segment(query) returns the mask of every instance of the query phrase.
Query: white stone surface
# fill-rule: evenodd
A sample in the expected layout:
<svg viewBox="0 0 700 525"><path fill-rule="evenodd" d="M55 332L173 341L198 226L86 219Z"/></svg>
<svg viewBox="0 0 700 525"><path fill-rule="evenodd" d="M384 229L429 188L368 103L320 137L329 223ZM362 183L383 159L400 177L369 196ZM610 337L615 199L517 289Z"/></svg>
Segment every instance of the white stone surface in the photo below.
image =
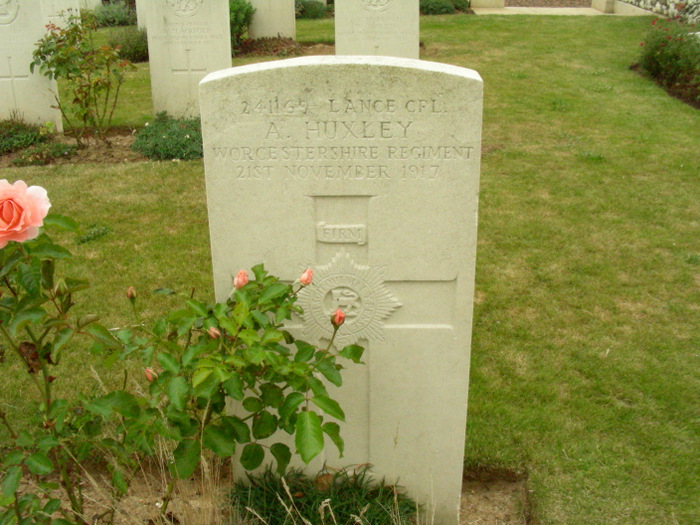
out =
<svg viewBox="0 0 700 525"><path fill-rule="evenodd" d="M347 414L341 432L347 447L342 459L328 440L325 453L308 467L314 473L325 463L332 468L371 463L377 477L397 480L436 517L435 525L457 525L461 486L466 420L476 241L483 83L475 71L448 65L394 57L339 57L306 57L234 68L209 75L200 84L206 180L215 288L218 300L228 297L236 271L263 262L268 270L291 283L308 265L316 269L314 281L299 298L306 312L290 329L315 344L331 335L329 316L340 305L348 316L338 335L340 344L356 342L366 347L365 366L349 364L342 389L330 389Z"/></svg>
<svg viewBox="0 0 700 525"><path fill-rule="evenodd" d="M136 4L137 26L142 29L146 29L147 25L146 16L147 18L146 9L146 4L149 0L137 0Z"/></svg>
<svg viewBox="0 0 700 525"><path fill-rule="evenodd" d="M81 8L86 9L93 10L99 5L102 3L101 0L80 0Z"/></svg>
<svg viewBox="0 0 700 525"><path fill-rule="evenodd" d="M419 59L419 0L335 0L335 43L336 55L359 55L388 56Z"/></svg>
<svg viewBox="0 0 700 525"><path fill-rule="evenodd" d="M3 0L0 4L0 118L4 119L16 115L22 117L25 121L41 125L47 122L53 122L58 132L63 131L60 111L51 107L56 104L55 94L57 90L56 83L39 74L38 69L32 74L29 67L32 60L32 54L36 42L44 36L46 20L41 0Z"/></svg>
<svg viewBox="0 0 700 525"><path fill-rule="evenodd" d="M48 23L52 23L60 27L65 26L68 15L72 15L79 16L80 12L80 0L43 0L44 8L44 12Z"/></svg>
<svg viewBox="0 0 700 525"><path fill-rule="evenodd" d="M614 13L615 0L592 0L591 7L595 9L604 13L610 14Z"/></svg>
<svg viewBox="0 0 700 525"><path fill-rule="evenodd" d="M278 37L285 37L295 39L296 34L295 4L294 0L249 0L255 10L248 32L249 38Z"/></svg>
<svg viewBox="0 0 700 525"><path fill-rule="evenodd" d="M149 0L146 4L146 13L153 108L156 113L164 111L174 117L186 117L199 115L197 83L208 73L231 67L231 49L228 0Z"/></svg>

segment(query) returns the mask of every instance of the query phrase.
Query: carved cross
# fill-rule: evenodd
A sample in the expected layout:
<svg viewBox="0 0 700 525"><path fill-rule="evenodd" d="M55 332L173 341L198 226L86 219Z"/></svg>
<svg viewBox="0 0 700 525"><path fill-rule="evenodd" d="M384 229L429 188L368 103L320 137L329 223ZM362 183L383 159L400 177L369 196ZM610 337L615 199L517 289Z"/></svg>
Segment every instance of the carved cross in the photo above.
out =
<svg viewBox="0 0 700 525"><path fill-rule="evenodd" d="M29 74L20 75L15 73L13 69L12 60L13 56L7 56L7 72L0 72L0 81L9 82L13 103L13 107L18 108L17 95L15 81L19 79L21 80L25 80L29 78Z"/></svg>
<svg viewBox="0 0 700 525"><path fill-rule="evenodd" d="M178 75L187 75L187 92L188 100L193 100L193 91L192 93L193 83L199 82L207 72L207 68L193 68L191 62L191 49L185 49L186 57L186 66L184 69L178 68L172 68L172 73Z"/></svg>

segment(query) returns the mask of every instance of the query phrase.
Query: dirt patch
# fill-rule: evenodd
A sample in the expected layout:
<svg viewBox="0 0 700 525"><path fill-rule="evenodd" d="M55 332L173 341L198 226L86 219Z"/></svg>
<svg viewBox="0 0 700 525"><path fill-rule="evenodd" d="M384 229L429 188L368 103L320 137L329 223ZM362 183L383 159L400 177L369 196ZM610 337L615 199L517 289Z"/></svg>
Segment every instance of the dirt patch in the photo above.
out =
<svg viewBox="0 0 700 525"><path fill-rule="evenodd" d="M465 479L462 492L460 514L460 525L525 525L529 522L530 509L528 500L527 477L525 473L506 469L486 467L475 467L465 471Z"/></svg>
<svg viewBox="0 0 700 525"><path fill-rule="evenodd" d="M700 109L700 98L698 98L698 87L697 83L678 83L668 87L652 77L642 68L640 64L636 63L628 68L658 85L663 89L671 96L678 99L696 109Z"/></svg>
<svg viewBox="0 0 700 525"><path fill-rule="evenodd" d="M110 132L107 143L92 139L84 145L76 150L69 156L56 158L48 163L57 165L87 163L111 163L134 162L149 160L144 156L130 149L135 139L135 131L116 129ZM25 154L26 150L0 156L0 168L10 167L14 166L13 161ZM57 135L51 140L75 146L77 140L67 135Z"/></svg>
<svg viewBox="0 0 700 525"><path fill-rule="evenodd" d="M463 486L459 525L524 525L528 524L529 510L525 475L505 470L480 469L467 472ZM178 481L166 513L167 523L182 525L206 525L243 524L235 512L225 501L233 483L229 465L212 465L209 476L199 475L187 480ZM115 525L149 525L159 523L158 518L168 481L159 468L146 465L141 468L132 481L127 495L121 499L115 510L112 518ZM84 521L92 525L108 524L110 517L109 474L103 469L92 466L82 480L85 505Z"/></svg>

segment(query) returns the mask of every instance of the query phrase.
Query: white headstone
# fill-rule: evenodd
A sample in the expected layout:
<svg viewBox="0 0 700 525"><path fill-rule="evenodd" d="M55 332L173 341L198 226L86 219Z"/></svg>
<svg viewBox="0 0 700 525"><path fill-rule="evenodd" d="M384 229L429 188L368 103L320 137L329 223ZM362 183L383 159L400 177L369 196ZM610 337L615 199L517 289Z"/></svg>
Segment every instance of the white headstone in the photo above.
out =
<svg viewBox="0 0 700 525"><path fill-rule="evenodd" d="M149 0L136 0L136 6L137 24L140 29L147 29L146 15L147 17L146 10L146 4Z"/></svg>
<svg viewBox="0 0 700 525"><path fill-rule="evenodd" d="M336 55L379 55L419 59L419 0L335 0L335 43Z"/></svg>
<svg viewBox="0 0 700 525"><path fill-rule="evenodd" d="M93 10L98 6L102 4L102 0L80 0L81 8L91 10Z"/></svg>
<svg viewBox="0 0 700 525"><path fill-rule="evenodd" d="M63 130L60 110L50 107L57 104L55 96L57 89L56 83L39 74L37 67L34 74L30 73L30 66L35 43L45 35L45 20L41 0L1 0L0 5L0 118L5 119L15 115L21 117L27 122L41 125L51 121L59 132Z"/></svg>
<svg viewBox="0 0 700 525"><path fill-rule="evenodd" d="M250 0L250 2L255 9L251 24L248 30L248 34L250 38L276 37L284 37L296 39L295 0Z"/></svg>
<svg viewBox="0 0 700 525"><path fill-rule="evenodd" d="M207 73L231 67L231 50L228 0L148 0L146 4L146 15L153 108L156 113L165 111L172 117L188 117L198 115L198 83Z"/></svg>
<svg viewBox="0 0 700 525"><path fill-rule="evenodd" d="M60 27L65 26L68 16L72 15L75 16L80 16L80 0L43 0L45 15L48 23L52 23Z"/></svg>
<svg viewBox="0 0 700 525"><path fill-rule="evenodd" d="M330 314L340 306L348 315L336 341L340 346L357 342L365 347L365 366L349 364L342 389L332 391L347 414L341 432L346 444L345 456L340 459L331 443L310 469L371 463L377 476L400 482L436 519L436 525L457 525L460 496L466 423L480 163L482 82L477 72L449 65L387 57L306 57L234 68L207 76L200 85L205 168L215 288L219 301L228 297L236 271L263 262L268 270L291 283L309 266L315 269L314 281L299 297L306 314L290 328L314 344L331 336Z"/></svg>

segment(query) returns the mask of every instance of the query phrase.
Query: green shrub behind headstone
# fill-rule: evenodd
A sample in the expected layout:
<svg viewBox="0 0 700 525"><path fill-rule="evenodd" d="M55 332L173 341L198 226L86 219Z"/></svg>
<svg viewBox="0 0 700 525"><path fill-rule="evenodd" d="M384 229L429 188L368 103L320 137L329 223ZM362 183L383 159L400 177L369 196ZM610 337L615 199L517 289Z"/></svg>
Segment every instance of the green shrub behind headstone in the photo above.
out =
<svg viewBox="0 0 700 525"><path fill-rule="evenodd" d="M94 13L97 23L99 27L105 27L126 26L136 24L136 12L128 6L123 0L113 0L108 3L99 5L95 8Z"/></svg>
<svg viewBox="0 0 700 525"><path fill-rule="evenodd" d="M230 25L231 31L231 44L233 49L238 48L244 36L246 35L256 9L246 0L229 0Z"/></svg>
<svg viewBox="0 0 700 525"><path fill-rule="evenodd" d="M127 26L113 29L108 40L108 45L115 48L119 47L120 56L134 63L148 61L148 47L146 30L133 26Z"/></svg>
<svg viewBox="0 0 700 525"><path fill-rule="evenodd" d="M296 17L306 19L318 19L326 17L328 12L327 7L321 2L314 0L296 0L295 7Z"/></svg>
<svg viewBox="0 0 700 525"><path fill-rule="evenodd" d="M440 14L451 14L455 12L455 4L450 0L420 0L420 10L421 14L431 15Z"/></svg>

